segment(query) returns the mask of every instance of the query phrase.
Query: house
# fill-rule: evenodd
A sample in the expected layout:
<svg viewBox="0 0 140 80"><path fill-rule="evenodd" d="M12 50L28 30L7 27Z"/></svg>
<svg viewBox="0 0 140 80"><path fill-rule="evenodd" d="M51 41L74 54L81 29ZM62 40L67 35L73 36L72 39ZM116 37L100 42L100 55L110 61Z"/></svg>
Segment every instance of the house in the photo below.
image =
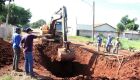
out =
<svg viewBox="0 0 140 80"><path fill-rule="evenodd" d="M109 35L107 34L111 34L113 38L114 37L117 36L116 32L116 28L115 28L107 23L103 23L105 24L101 24L95 25L95 33L94 31L95 35L95 36L99 34L100 32L102 34L106 37ZM88 25L78 24L77 27L77 36L82 36L91 37L92 35L93 26L92 25Z"/></svg>
<svg viewBox="0 0 140 80"><path fill-rule="evenodd" d="M124 34L125 38L138 40L139 38L140 40L140 32L138 31L128 31L124 32Z"/></svg>

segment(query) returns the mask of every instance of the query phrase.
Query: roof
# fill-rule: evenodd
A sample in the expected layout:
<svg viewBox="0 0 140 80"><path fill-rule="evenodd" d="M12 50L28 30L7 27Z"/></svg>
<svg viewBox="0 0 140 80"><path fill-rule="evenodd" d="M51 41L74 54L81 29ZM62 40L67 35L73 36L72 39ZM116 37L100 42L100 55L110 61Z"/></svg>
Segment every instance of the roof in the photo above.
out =
<svg viewBox="0 0 140 80"><path fill-rule="evenodd" d="M92 30L93 26L94 25L88 25L82 24L78 24L77 27L78 30ZM117 29L107 23L103 23L105 24L95 24L95 28L99 27L103 25L107 25L113 28L113 29Z"/></svg>

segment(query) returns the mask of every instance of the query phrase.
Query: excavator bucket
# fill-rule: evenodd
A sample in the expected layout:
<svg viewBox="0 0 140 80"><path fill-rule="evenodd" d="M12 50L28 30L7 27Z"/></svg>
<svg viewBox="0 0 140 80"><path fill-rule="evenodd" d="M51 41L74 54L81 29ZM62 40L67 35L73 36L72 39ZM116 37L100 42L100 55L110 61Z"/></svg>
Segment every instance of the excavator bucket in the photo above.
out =
<svg viewBox="0 0 140 80"><path fill-rule="evenodd" d="M70 49L69 48L69 44L71 43L68 42L64 44L66 44L66 47L60 48L58 48L58 52L57 59L59 61L73 61L75 57L74 52Z"/></svg>
<svg viewBox="0 0 140 80"><path fill-rule="evenodd" d="M73 61L75 57L75 56L72 51L66 51L66 49L64 48L59 48L58 51L57 60L60 61Z"/></svg>

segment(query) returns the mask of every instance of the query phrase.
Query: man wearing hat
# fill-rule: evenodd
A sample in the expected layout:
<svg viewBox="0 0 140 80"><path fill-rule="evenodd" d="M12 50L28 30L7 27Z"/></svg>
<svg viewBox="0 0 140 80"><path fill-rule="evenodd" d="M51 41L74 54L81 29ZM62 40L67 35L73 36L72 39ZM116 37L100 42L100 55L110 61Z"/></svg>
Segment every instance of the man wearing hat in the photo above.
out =
<svg viewBox="0 0 140 80"><path fill-rule="evenodd" d="M20 32L21 34L21 29L17 27L16 29L15 27L15 32L12 37L12 44L14 45L12 45L14 53L13 62L13 70L18 71L19 70L18 66L20 55L20 47L21 37Z"/></svg>
<svg viewBox="0 0 140 80"><path fill-rule="evenodd" d="M26 75L30 75L30 76L34 77L33 68L33 54L32 56L33 48L33 39L40 37L39 38L42 36L37 36L32 34L32 32L33 30L29 28L27 28L26 31L27 35L23 37L23 40L22 38L21 44L24 49L24 55L25 61L24 66L26 74Z"/></svg>

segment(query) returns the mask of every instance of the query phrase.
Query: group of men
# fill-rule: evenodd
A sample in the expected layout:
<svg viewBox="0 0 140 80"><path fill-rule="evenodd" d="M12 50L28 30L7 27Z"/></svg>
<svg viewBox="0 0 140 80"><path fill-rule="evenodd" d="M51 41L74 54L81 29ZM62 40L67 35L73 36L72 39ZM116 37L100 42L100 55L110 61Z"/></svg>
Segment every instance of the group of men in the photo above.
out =
<svg viewBox="0 0 140 80"><path fill-rule="evenodd" d="M14 54L13 61L13 70L18 71L20 70L18 66L20 56L21 48L22 46L23 49L25 62L24 65L26 74L32 76L34 76L33 69L33 58L32 54L33 48L33 39L40 37L41 36L37 36L32 34L32 30L29 28L26 29L26 33L28 33L22 38L20 34L21 33L21 29L17 27L15 30L15 32L12 37L12 41Z"/></svg>
<svg viewBox="0 0 140 80"><path fill-rule="evenodd" d="M13 61L13 70L18 71L19 71L18 65L20 56L21 48L22 46L23 50L25 62L24 63L25 72L27 75L34 76L33 67L33 54L32 56L33 48L33 39L43 37L46 35L39 36L33 35L32 32L33 30L30 28L26 28L25 32L28 33L23 37L21 37L20 32L21 34L21 29L18 27L16 27L15 32L12 37L12 41L14 54ZM63 17L61 15L60 18L56 19L52 19L50 26L50 32L48 33L53 34L54 37L55 35L55 34L53 30L55 30L55 22Z"/></svg>
<svg viewBox="0 0 140 80"><path fill-rule="evenodd" d="M120 42L118 37L117 37L115 42L114 45L112 43L113 37L110 36L112 35L108 35L106 42L105 49L106 52L110 53L112 47L114 47L112 52L115 53L119 54L118 53L118 49L120 46ZM97 38L97 50L99 53L100 49L100 48L102 44L102 39L101 35L98 35Z"/></svg>

